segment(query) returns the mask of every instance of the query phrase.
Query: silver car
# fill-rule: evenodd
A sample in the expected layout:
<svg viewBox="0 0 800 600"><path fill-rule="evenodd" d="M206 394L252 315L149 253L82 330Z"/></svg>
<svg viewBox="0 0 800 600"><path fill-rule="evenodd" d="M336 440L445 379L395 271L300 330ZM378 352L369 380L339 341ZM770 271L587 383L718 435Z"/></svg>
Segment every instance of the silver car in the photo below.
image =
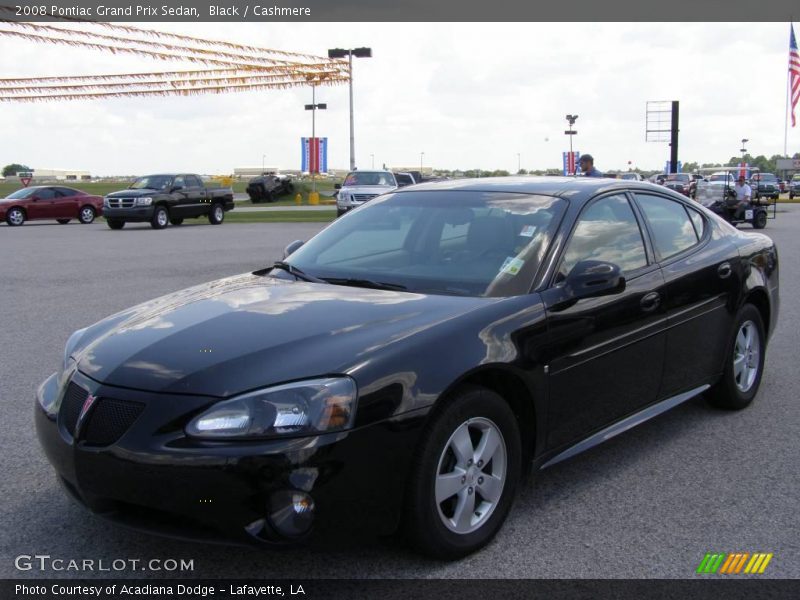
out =
<svg viewBox="0 0 800 600"><path fill-rule="evenodd" d="M337 192L337 216L340 216L379 195L398 188L398 183L393 173L385 170L358 170L349 172L342 185L336 185Z"/></svg>

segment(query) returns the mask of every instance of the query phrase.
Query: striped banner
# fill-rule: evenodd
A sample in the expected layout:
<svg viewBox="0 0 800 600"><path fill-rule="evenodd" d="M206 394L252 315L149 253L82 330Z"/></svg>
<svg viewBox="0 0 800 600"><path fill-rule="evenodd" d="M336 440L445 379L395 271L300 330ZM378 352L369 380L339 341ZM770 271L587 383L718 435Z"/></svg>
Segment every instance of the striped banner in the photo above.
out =
<svg viewBox="0 0 800 600"><path fill-rule="evenodd" d="M773 553L751 553L743 552L741 553L706 553L696 571L697 574L763 574L767 566L773 557Z"/></svg>

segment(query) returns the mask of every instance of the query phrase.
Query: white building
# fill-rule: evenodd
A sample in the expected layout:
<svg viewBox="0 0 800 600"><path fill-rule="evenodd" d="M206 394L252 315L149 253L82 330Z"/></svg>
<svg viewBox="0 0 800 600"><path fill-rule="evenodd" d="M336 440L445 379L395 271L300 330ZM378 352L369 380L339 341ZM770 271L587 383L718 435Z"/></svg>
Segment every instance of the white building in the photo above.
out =
<svg viewBox="0 0 800 600"><path fill-rule="evenodd" d="M35 169L31 172L34 181L47 181L45 180L67 181L90 180L91 176L88 171L76 170L54 169Z"/></svg>

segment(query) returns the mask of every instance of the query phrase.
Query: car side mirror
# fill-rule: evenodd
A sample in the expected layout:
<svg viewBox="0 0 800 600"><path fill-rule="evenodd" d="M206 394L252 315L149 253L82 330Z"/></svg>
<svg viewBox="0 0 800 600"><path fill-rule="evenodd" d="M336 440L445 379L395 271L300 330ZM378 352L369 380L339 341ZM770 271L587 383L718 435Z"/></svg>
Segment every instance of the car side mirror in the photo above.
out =
<svg viewBox="0 0 800 600"><path fill-rule="evenodd" d="M283 257L285 259L301 247L305 242L301 240L294 240L285 247Z"/></svg>
<svg viewBox="0 0 800 600"><path fill-rule="evenodd" d="M613 263L594 260L584 260L576 264L567 276L564 287L571 298L576 299L597 297L621 293L625 288L625 279L619 266Z"/></svg>
<svg viewBox="0 0 800 600"><path fill-rule="evenodd" d="M334 186L335 191L336 190L340 190L342 187L342 185L338 183L337 182Z"/></svg>

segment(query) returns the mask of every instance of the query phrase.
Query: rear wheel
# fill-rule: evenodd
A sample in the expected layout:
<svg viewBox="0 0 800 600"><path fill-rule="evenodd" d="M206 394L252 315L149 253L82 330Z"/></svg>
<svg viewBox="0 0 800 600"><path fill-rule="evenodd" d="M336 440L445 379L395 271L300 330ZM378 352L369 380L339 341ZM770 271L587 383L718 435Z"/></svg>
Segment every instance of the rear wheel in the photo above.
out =
<svg viewBox="0 0 800 600"><path fill-rule="evenodd" d="M209 222L213 225L217 225L221 224L224 220L225 213L222 204L218 203L214 203L211 208L211 210L208 215Z"/></svg>
<svg viewBox="0 0 800 600"><path fill-rule="evenodd" d="M405 532L418 550L438 558L452 559L464 556L481 548L493 538L504 522L513 502L521 471L521 445L518 423L508 404L497 394L485 388L469 386L463 389L434 416L421 437L422 442L416 456L409 481Z"/></svg>
<svg viewBox="0 0 800 600"><path fill-rule="evenodd" d="M92 206L88 206L88 205L81 208L79 214L79 219L80 223L85 224L89 224L93 222L95 218L96 214L95 210Z"/></svg>
<svg viewBox="0 0 800 600"><path fill-rule="evenodd" d="M169 221L169 214L167 209L164 205L160 205L155 208L151 221L151 227L154 229L163 229L168 225Z"/></svg>
<svg viewBox="0 0 800 600"><path fill-rule="evenodd" d="M106 221L108 227L113 230L118 230L122 229L125 225L125 221L119 219L107 218Z"/></svg>
<svg viewBox="0 0 800 600"><path fill-rule="evenodd" d="M767 214L764 210L760 210L755 213L753 220L753 227L756 229L762 229L766 227L767 223Z"/></svg>
<svg viewBox="0 0 800 600"><path fill-rule="evenodd" d="M67 224L70 222L70 219L57 219L57 222L62 225Z"/></svg>
<svg viewBox="0 0 800 600"><path fill-rule="evenodd" d="M26 218L24 211L21 208L15 207L9 210L6 215L6 221L9 226L21 226L24 222Z"/></svg>
<svg viewBox="0 0 800 600"><path fill-rule="evenodd" d="M745 304L738 312L732 332L732 336L728 345L723 375L707 395L709 403L719 408L734 410L745 408L751 403L758 390L763 372L766 344L764 325L759 311L751 304Z"/></svg>

